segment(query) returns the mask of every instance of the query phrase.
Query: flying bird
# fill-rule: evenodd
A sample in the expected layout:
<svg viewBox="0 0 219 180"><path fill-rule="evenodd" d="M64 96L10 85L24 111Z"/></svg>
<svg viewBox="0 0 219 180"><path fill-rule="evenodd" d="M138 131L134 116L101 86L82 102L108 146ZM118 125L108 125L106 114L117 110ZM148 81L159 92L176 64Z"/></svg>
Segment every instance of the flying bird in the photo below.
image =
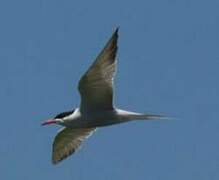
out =
<svg viewBox="0 0 219 180"><path fill-rule="evenodd" d="M42 125L46 125L57 124L63 126L56 136L53 143L52 158L52 163L56 164L69 156L75 152L81 146L82 142L92 134L97 128L110 125L127 122L140 119L146 120L161 119L166 117L160 115L146 114L128 111L116 108L113 102L113 82L116 71L117 62L116 53L117 55L118 28L117 28L102 50L93 63L86 72L81 78L79 82L78 87L80 93L81 99L80 107L76 108L73 110L65 112L59 114L53 118L42 123Z"/></svg>

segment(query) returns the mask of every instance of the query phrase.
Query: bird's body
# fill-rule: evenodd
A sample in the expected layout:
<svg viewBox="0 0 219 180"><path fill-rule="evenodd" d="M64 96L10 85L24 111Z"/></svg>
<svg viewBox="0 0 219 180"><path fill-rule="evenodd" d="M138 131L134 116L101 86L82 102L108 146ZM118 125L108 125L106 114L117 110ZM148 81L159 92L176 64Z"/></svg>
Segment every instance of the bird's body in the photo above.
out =
<svg viewBox="0 0 219 180"><path fill-rule="evenodd" d="M90 113L81 112L79 108L77 108L72 115L70 115L66 121L64 123L65 126L71 128L83 128L100 127L115 124L123 122L125 122L125 121L124 117L123 119L121 113L118 112L121 112L115 109L111 110L104 110L100 112L88 112Z"/></svg>
<svg viewBox="0 0 219 180"><path fill-rule="evenodd" d="M80 112L80 108L78 108L74 110L74 111L64 122L63 126L70 128L86 128L101 127L116 124L128 122L131 120L144 119L157 119L162 117L163 116L156 115L144 114L133 112L127 111L120 109L116 109L100 111L85 113Z"/></svg>
<svg viewBox="0 0 219 180"><path fill-rule="evenodd" d="M92 112L86 113L82 113L78 107L72 114L68 116L64 122L63 126L70 128L85 128L100 127L107 126L115 124L127 122L131 120L144 119L149 119L158 118L158 115L151 115L147 114L147 115L118 109L107 110Z"/></svg>
<svg viewBox="0 0 219 180"><path fill-rule="evenodd" d="M116 29L112 36L94 62L84 75L80 79L78 88L81 95L81 102L80 107L68 112L61 113L51 120L46 121L41 125L58 124L65 127L59 131L55 138L53 145L52 162L55 164L59 162L73 153L79 148L84 139L85 139L95 131L97 127L102 127L120 123L128 122L132 120L142 119L147 120L158 119L162 119L164 116L157 115L145 114L127 111L119 109L114 106L113 99L113 81L115 74L117 61L116 58L117 47L118 33L118 29Z"/></svg>

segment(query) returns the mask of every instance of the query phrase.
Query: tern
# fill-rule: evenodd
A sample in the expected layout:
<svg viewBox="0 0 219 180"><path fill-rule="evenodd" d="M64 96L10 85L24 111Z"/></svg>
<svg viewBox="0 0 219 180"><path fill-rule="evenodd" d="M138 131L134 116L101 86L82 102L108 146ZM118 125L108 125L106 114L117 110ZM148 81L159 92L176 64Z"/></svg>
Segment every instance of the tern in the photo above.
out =
<svg viewBox="0 0 219 180"><path fill-rule="evenodd" d="M81 100L80 107L76 108L73 110L65 112L59 114L53 118L42 123L42 125L46 125L57 124L63 126L56 136L53 143L52 160L53 165L58 163L72 154L81 146L82 142L92 134L98 127L102 127L120 123L129 122L133 120L143 119L144 120L163 119L165 117L161 115L147 114L132 112L116 108L113 102L113 82L116 70L117 62L116 53L117 55L118 27L112 35L94 62L86 72L81 78L79 82L78 88L81 96Z"/></svg>

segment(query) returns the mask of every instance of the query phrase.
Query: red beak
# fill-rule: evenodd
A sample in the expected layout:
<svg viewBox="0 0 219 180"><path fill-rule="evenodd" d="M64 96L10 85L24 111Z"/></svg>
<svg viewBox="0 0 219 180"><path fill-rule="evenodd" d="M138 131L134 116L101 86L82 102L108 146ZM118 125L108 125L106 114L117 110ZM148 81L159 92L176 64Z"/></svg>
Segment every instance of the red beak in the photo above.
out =
<svg viewBox="0 0 219 180"><path fill-rule="evenodd" d="M49 119L51 120L48 120L44 122L41 124L42 126L46 125L55 124L57 121L53 119Z"/></svg>

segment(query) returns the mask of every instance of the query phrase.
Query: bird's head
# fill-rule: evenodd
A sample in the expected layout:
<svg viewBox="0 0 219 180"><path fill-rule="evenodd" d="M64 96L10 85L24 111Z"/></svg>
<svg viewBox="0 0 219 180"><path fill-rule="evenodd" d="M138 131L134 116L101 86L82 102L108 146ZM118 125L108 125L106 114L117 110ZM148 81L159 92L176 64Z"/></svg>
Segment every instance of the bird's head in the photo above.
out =
<svg viewBox="0 0 219 180"><path fill-rule="evenodd" d="M66 118L71 115L74 111L74 110L70 111L69 111L61 113L57 115L53 118L45 121L41 124L42 126L47 125L56 124L63 125Z"/></svg>

